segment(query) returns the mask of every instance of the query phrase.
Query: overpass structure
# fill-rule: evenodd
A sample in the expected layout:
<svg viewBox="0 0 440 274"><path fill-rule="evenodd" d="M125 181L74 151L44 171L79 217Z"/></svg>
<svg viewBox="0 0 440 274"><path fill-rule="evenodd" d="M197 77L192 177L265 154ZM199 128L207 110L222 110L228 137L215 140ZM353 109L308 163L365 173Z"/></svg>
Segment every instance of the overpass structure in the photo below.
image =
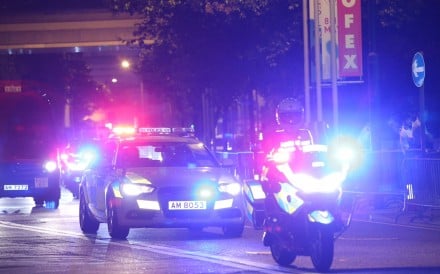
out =
<svg viewBox="0 0 440 274"><path fill-rule="evenodd" d="M0 18L0 54L10 55L15 54L28 54L65 52L82 53L90 65L92 77L99 82L107 82L114 72L120 70L120 59L125 58L136 59L137 51L126 46L123 41L133 38L133 34L136 24L141 22L141 18L132 16L128 14L114 14L108 9L94 9L92 10L78 10L37 13L19 13L9 14L1 13Z"/></svg>
<svg viewBox="0 0 440 274"><path fill-rule="evenodd" d="M110 10L102 9L94 9L92 10L75 10L38 13L39 12L6 14L0 12L0 58L8 61L10 55L26 55L43 54L76 53L81 54L90 69L90 75L94 81L111 90L117 90L117 94L126 94L123 92L129 92L143 108L143 81L133 68L128 70L121 67L121 60L128 60L132 63L136 63L138 55L138 50L125 45L124 40L132 39L136 26L143 19L127 14L113 14ZM65 114L65 126L70 125L70 114ZM8 63L0 63L0 65L8 65ZM68 113L72 112L69 107ZM150 44L151 41L144 41Z"/></svg>
<svg viewBox="0 0 440 274"><path fill-rule="evenodd" d="M36 50L49 49L61 49L77 51L88 48L119 47L123 46L122 40L133 38L133 32L136 24L140 22L140 18L133 17L127 14L114 14L107 10L82 10L78 11L71 11L51 13L2 14L0 18L0 53L29 53Z"/></svg>

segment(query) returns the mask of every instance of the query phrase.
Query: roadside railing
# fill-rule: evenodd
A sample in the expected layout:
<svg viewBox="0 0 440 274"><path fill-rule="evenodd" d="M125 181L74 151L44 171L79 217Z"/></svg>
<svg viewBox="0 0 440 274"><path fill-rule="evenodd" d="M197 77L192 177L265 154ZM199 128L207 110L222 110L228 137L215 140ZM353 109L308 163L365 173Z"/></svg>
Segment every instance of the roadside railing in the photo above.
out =
<svg viewBox="0 0 440 274"><path fill-rule="evenodd" d="M440 158L432 158L424 156L426 157L410 158L403 159L402 168L403 178L405 185L405 197L403 211L405 213L411 210L415 210L416 214L412 219L421 218L433 219L433 211L440 210Z"/></svg>
<svg viewBox="0 0 440 274"><path fill-rule="evenodd" d="M396 212L396 223L403 214L415 212L413 219L420 218L433 218L431 214L433 210L440 210L440 157L417 156L404 158L402 152L398 150L391 150L389 151L381 151L365 152L363 164L351 173L344 187L344 191L345 197L351 197L348 199L355 199L356 207L364 206L367 203L376 209L382 209L390 207L399 208ZM252 180L255 174L260 173L261 164L264 157L262 153L248 152L217 152L217 157L224 159L230 159L234 163L236 176L241 180Z"/></svg>

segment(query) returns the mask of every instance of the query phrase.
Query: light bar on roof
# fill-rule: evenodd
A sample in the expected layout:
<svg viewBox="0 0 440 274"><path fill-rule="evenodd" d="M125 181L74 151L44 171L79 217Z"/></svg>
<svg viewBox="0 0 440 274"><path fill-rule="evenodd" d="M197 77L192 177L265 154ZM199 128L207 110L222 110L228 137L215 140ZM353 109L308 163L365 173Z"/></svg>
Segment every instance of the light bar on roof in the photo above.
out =
<svg viewBox="0 0 440 274"><path fill-rule="evenodd" d="M128 126L117 126L119 127L115 127L112 129L113 133L119 136L124 135L131 135L135 134L136 130L134 127Z"/></svg>
<svg viewBox="0 0 440 274"><path fill-rule="evenodd" d="M140 133L144 133L155 134L153 133L162 134L169 134L173 131L171 130L173 129L164 127L160 128L142 128L142 127L138 129L139 134Z"/></svg>
<svg viewBox="0 0 440 274"><path fill-rule="evenodd" d="M166 127L156 128L142 127L138 129L138 132L142 134L159 135L173 135L171 134L180 135L193 135L194 133L194 129L192 128L177 127L171 128Z"/></svg>
<svg viewBox="0 0 440 274"><path fill-rule="evenodd" d="M186 128L182 127L183 128L172 128L173 133L192 133L196 132L194 130L194 128L188 127L190 128Z"/></svg>

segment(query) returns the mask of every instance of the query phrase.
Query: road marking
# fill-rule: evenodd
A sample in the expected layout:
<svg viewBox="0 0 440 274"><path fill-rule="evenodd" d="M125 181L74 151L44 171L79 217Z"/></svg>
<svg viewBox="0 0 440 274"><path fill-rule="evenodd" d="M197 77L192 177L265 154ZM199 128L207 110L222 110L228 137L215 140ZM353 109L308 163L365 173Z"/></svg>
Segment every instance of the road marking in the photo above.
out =
<svg viewBox="0 0 440 274"><path fill-rule="evenodd" d="M246 254L253 255L271 255L271 252L269 251L246 251Z"/></svg>
<svg viewBox="0 0 440 274"><path fill-rule="evenodd" d="M219 265L231 267L248 271L254 270L255 271L264 271L264 273L292 273L292 268L283 267L276 265L268 264L231 257L208 254L206 253L175 248L158 245L153 245L143 242L131 240L127 240L126 242L120 242L110 241L110 239L104 239L89 235L88 236L78 232L58 230L59 229L45 228L20 224L10 222L0 221L0 227L10 228L48 234L58 236L64 236L88 241L93 237L97 242L122 247L146 251L175 257L179 257L202 261L218 264Z"/></svg>
<svg viewBox="0 0 440 274"><path fill-rule="evenodd" d="M378 241L395 240L399 240L399 238L391 237L374 237L368 238L352 237L354 238L342 237L342 236L337 239L342 240L347 240L364 241Z"/></svg>

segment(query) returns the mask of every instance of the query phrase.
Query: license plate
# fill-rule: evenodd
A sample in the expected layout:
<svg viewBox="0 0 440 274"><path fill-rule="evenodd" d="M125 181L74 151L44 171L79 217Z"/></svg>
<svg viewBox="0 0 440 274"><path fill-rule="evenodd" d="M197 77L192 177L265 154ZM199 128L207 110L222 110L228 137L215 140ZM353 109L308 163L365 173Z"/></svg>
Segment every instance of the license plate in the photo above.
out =
<svg viewBox="0 0 440 274"><path fill-rule="evenodd" d="M206 203L206 201L169 201L168 204L168 209L171 210L204 210L207 208Z"/></svg>
<svg viewBox="0 0 440 274"><path fill-rule="evenodd" d="M28 190L28 185L4 185L4 191L24 191Z"/></svg>
<svg viewBox="0 0 440 274"><path fill-rule="evenodd" d="M34 181L35 183L35 188L47 188L48 186L48 178L46 177L36 177Z"/></svg>

